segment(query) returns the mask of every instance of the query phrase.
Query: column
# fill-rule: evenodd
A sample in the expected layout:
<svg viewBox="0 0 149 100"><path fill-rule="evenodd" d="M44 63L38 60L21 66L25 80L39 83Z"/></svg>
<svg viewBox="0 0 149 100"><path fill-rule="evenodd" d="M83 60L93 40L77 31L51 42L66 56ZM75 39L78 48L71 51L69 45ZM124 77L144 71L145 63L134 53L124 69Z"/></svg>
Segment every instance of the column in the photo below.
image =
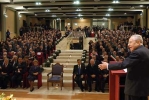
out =
<svg viewBox="0 0 149 100"><path fill-rule="evenodd" d="M146 9L143 9L142 16L143 24L142 29L145 25L146 27L146 20L147 22L146 17Z"/></svg>
<svg viewBox="0 0 149 100"><path fill-rule="evenodd" d="M136 15L134 15L133 21L133 25L137 25L136 24L137 18L136 20Z"/></svg>
<svg viewBox="0 0 149 100"><path fill-rule="evenodd" d="M60 18L59 23L60 27L59 25L60 28L60 32L61 30L61 19Z"/></svg>
<svg viewBox="0 0 149 100"><path fill-rule="evenodd" d="M111 28L112 23L111 25L111 19L108 19L108 29L112 29Z"/></svg>
<svg viewBox="0 0 149 100"><path fill-rule="evenodd" d="M90 27L94 26L93 25L93 19L90 19Z"/></svg>
<svg viewBox="0 0 149 100"><path fill-rule="evenodd" d="M54 23L55 27L53 28L57 29L57 24L55 19L54 18Z"/></svg>
<svg viewBox="0 0 149 100"><path fill-rule="evenodd" d="M16 31L15 29L16 36L19 36L20 35L19 31L20 29L19 25L20 27L20 19L19 14L21 14L17 11L16 10L15 17L15 21Z"/></svg>
<svg viewBox="0 0 149 100"><path fill-rule="evenodd" d="M6 6L5 5L1 5L1 14L2 24L1 28L2 26L1 36L1 40L6 40L6 18L8 17L5 16L6 12Z"/></svg>
<svg viewBox="0 0 149 100"><path fill-rule="evenodd" d="M31 26L30 25L30 17L28 15L26 18L27 25Z"/></svg>
<svg viewBox="0 0 149 100"><path fill-rule="evenodd" d="M147 9L147 28L149 28L149 9Z"/></svg>
<svg viewBox="0 0 149 100"><path fill-rule="evenodd" d="M70 25L73 31L73 27L72 18L70 20Z"/></svg>

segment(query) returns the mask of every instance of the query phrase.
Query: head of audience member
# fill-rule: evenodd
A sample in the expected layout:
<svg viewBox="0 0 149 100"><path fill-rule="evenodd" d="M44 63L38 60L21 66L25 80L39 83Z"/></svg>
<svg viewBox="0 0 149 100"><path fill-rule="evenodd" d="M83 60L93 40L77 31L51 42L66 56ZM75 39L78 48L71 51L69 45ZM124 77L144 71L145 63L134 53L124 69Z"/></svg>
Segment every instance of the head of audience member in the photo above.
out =
<svg viewBox="0 0 149 100"><path fill-rule="evenodd" d="M90 64L92 67L95 63L95 60L93 59L90 60Z"/></svg>
<svg viewBox="0 0 149 100"><path fill-rule="evenodd" d="M93 59L96 61L97 59L96 60L96 55L93 55L92 58Z"/></svg>
<svg viewBox="0 0 149 100"><path fill-rule="evenodd" d="M134 34L136 35L132 35L129 40L128 45L129 48L131 52L132 52L138 48L139 46L143 45L143 40L141 35Z"/></svg>
<svg viewBox="0 0 149 100"><path fill-rule="evenodd" d="M23 61L22 57L19 57L18 59L18 63L22 63Z"/></svg>
<svg viewBox="0 0 149 100"><path fill-rule="evenodd" d="M9 64L9 60L6 56L4 59L4 64L7 65Z"/></svg>

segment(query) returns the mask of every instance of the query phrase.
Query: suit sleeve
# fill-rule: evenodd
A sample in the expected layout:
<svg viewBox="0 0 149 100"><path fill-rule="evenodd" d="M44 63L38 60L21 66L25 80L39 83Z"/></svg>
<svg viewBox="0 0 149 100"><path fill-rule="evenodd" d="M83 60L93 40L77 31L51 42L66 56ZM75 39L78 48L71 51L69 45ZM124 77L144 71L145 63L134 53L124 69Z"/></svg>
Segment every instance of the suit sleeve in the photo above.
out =
<svg viewBox="0 0 149 100"><path fill-rule="evenodd" d="M129 57L128 57L122 62L111 64L108 65L108 69L111 70L118 70L127 68L132 67L138 64L138 62L139 64L141 60L139 54L136 52L132 52L134 53L131 53Z"/></svg>
<svg viewBox="0 0 149 100"><path fill-rule="evenodd" d="M74 64L73 73L74 75L75 73L75 66Z"/></svg>

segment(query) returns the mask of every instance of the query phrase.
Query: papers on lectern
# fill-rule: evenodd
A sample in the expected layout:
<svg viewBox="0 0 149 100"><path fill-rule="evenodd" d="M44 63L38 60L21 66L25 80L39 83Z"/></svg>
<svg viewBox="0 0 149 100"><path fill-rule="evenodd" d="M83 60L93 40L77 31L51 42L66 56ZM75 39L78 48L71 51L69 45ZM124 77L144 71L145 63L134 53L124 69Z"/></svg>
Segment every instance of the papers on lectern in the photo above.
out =
<svg viewBox="0 0 149 100"><path fill-rule="evenodd" d="M123 69L126 73L127 73L127 69Z"/></svg>

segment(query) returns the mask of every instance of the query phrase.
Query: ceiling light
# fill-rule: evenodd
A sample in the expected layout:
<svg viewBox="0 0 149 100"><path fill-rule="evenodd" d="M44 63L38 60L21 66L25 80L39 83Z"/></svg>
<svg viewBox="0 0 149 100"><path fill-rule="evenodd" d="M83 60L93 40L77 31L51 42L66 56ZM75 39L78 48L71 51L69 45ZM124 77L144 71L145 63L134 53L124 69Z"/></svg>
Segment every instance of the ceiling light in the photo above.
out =
<svg viewBox="0 0 149 100"><path fill-rule="evenodd" d="M140 5L140 7L143 7L143 5Z"/></svg>
<svg viewBox="0 0 149 100"><path fill-rule="evenodd" d="M113 9L111 8L109 8L108 11L113 11Z"/></svg>
<svg viewBox="0 0 149 100"><path fill-rule="evenodd" d="M34 15L37 16L37 14Z"/></svg>
<svg viewBox="0 0 149 100"><path fill-rule="evenodd" d="M106 14L106 16L110 16L110 14Z"/></svg>
<svg viewBox="0 0 149 100"><path fill-rule="evenodd" d="M50 12L50 10L48 9L46 9L45 12Z"/></svg>
<svg viewBox="0 0 149 100"><path fill-rule="evenodd" d="M131 9L134 9L136 7L132 6L131 5Z"/></svg>
<svg viewBox="0 0 149 100"><path fill-rule="evenodd" d="M106 23L102 23L103 27L105 24Z"/></svg>
<svg viewBox="0 0 149 100"><path fill-rule="evenodd" d="M73 4L80 4L80 1L74 1Z"/></svg>
<svg viewBox="0 0 149 100"><path fill-rule="evenodd" d="M103 20L107 20L107 18L103 17Z"/></svg>
<svg viewBox="0 0 149 100"><path fill-rule="evenodd" d="M76 11L82 11L82 10L78 8Z"/></svg>
<svg viewBox="0 0 149 100"><path fill-rule="evenodd" d="M123 13L126 15L128 13Z"/></svg>
<svg viewBox="0 0 149 100"><path fill-rule="evenodd" d="M60 18L57 18L57 20L60 20Z"/></svg>
<svg viewBox="0 0 149 100"><path fill-rule="evenodd" d="M41 2L37 2L34 4L38 5L41 5Z"/></svg>
<svg viewBox="0 0 149 100"><path fill-rule="evenodd" d="M56 15L52 15L52 17L56 17Z"/></svg>
<svg viewBox="0 0 149 100"><path fill-rule="evenodd" d="M119 1L115 0L111 3L121 3Z"/></svg>
<svg viewBox="0 0 149 100"><path fill-rule="evenodd" d="M84 15L78 14L78 16L82 16Z"/></svg>
<svg viewBox="0 0 149 100"><path fill-rule="evenodd" d="M65 12L63 15L64 16L66 16Z"/></svg>

